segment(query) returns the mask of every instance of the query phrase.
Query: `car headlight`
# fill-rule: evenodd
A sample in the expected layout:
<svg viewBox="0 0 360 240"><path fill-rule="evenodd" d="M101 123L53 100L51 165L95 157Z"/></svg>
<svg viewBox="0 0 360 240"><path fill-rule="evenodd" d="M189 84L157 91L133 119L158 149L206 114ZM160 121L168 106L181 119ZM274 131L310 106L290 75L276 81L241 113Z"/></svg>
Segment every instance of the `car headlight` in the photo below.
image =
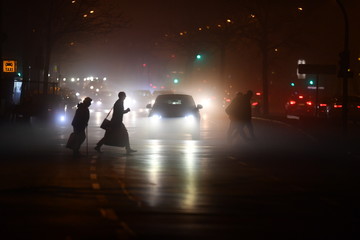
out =
<svg viewBox="0 0 360 240"><path fill-rule="evenodd" d="M153 119L160 119L163 117L159 114L154 114L150 117Z"/></svg>
<svg viewBox="0 0 360 240"><path fill-rule="evenodd" d="M185 119L192 121L196 120L195 119L195 116L191 114L190 114L186 116L185 115Z"/></svg>
<svg viewBox="0 0 360 240"><path fill-rule="evenodd" d="M61 114L57 115L57 122L60 123L64 123L66 120L66 116L64 114Z"/></svg>

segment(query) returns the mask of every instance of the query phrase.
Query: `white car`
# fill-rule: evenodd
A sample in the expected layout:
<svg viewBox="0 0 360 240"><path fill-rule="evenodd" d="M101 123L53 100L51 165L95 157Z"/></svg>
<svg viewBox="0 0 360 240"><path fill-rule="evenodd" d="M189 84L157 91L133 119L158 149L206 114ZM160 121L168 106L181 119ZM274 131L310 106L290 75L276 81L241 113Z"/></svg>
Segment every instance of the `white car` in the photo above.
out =
<svg viewBox="0 0 360 240"><path fill-rule="evenodd" d="M191 95L183 94L165 94L157 96L153 105L149 104L147 106L148 109L150 109L149 116L149 120L148 130L152 136L158 136L164 134L186 133L190 133L193 139L198 139L200 135L200 114L199 110L203 108L201 104L196 105L194 100Z"/></svg>

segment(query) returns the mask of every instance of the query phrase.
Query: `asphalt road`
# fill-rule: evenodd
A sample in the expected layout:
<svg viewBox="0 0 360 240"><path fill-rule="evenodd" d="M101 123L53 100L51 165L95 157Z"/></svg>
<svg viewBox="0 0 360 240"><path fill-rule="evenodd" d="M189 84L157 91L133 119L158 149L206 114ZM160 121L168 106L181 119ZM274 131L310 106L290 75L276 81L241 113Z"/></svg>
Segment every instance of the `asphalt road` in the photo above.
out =
<svg viewBox="0 0 360 240"><path fill-rule="evenodd" d="M102 136L103 132L98 126L105 114L93 112L88 130L88 144L84 143L82 150L84 157L74 160L70 151L64 147L71 130L68 124L54 128L35 126L3 125L1 138L0 183L0 235L2 239L274 239L360 239L359 182L358 126L352 124L349 139L345 144L337 124L320 121L292 121L280 118L272 119L255 118L254 123L257 139L253 141L239 140L234 146L226 142L227 118L221 114L203 114L200 140L194 140L187 134L173 134L169 131L159 139L147 138L144 114L129 114L125 119L132 145L139 152L126 156L124 149L105 146L101 155L93 150L94 145Z"/></svg>

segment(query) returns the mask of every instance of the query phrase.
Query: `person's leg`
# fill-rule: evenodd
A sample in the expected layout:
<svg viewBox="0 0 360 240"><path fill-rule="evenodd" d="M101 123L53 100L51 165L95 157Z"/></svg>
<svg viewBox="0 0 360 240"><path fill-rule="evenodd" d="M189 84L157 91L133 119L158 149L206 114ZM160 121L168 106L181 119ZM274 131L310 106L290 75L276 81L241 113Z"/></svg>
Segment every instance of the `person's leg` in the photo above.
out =
<svg viewBox="0 0 360 240"><path fill-rule="evenodd" d="M237 135L238 135L245 140L249 139L248 138L246 134L244 129L245 127L245 122L243 121L239 121L237 124L236 131Z"/></svg>
<svg viewBox="0 0 360 240"><path fill-rule="evenodd" d="M133 152L138 152L130 147L129 135L127 130L125 126L123 125L122 133L124 137L125 145L126 153L129 154Z"/></svg>
<svg viewBox="0 0 360 240"><path fill-rule="evenodd" d="M228 143L232 144L231 143L233 142L235 133L234 133L236 129L235 127L236 123L235 125L234 121L230 121L229 126L227 133Z"/></svg>
<svg viewBox="0 0 360 240"><path fill-rule="evenodd" d="M96 147L94 149L99 152L101 152L101 148L104 143L104 138L106 137L103 137L96 145Z"/></svg>
<svg viewBox="0 0 360 240"><path fill-rule="evenodd" d="M247 120L246 126L247 128L251 139L255 139L255 137L253 125L251 120L249 120L248 122Z"/></svg>
<svg viewBox="0 0 360 240"><path fill-rule="evenodd" d="M73 147L73 156L75 157L79 157L81 156L80 151L79 151L82 144L85 140L86 137L85 130L79 130L74 128L74 132L76 137L74 149Z"/></svg>

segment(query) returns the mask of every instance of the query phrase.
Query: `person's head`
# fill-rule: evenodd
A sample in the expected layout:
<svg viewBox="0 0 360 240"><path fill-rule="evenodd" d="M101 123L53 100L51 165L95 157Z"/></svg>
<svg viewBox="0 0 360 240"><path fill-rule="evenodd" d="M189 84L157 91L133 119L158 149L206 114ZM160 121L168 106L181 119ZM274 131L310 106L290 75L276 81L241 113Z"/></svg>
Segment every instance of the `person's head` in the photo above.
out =
<svg viewBox="0 0 360 240"><path fill-rule="evenodd" d="M119 92L118 95L119 99L123 100L127 97L126 96L125 92Z"/></svg>
<svg viewBox="0 0 360 240"><path fill-rule="evenodd" d="M92 100L90 97L86 97L83 101L83 104L87 106L88 108L91 104Z"/></svg>
<svg viewBox="0 0 360 240"><path fill-rule="evenodd" d="M253 95L253 92L250 90L248 90L246 94L250 99Z"/></svg>

